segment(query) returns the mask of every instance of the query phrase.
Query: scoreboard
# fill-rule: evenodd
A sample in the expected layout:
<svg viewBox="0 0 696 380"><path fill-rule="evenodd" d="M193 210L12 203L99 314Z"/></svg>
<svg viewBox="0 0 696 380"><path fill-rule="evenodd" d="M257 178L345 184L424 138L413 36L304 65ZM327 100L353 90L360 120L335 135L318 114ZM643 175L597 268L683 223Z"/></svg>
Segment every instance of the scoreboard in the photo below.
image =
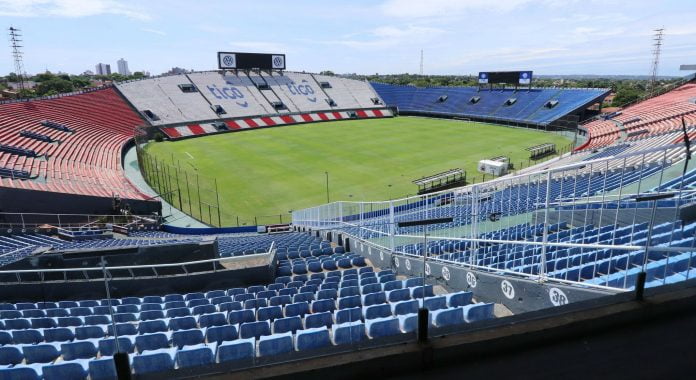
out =
<svg viewBox="0 0 696 380"><path fill-rule="evenodd" d="M285 59L285 54L269 54L253 53L231 52L218 52L218 65L219 69L233 69L248 70L252 69L275 70L283 70L286 68Z"/></svg>
<svg viewBox="0 0 696 380"><path fill-rule="evenodd" d="M478 83L481 84L503 84L526 85L531 85L533 71L508 71L506 72L479 72Z"/></svg>

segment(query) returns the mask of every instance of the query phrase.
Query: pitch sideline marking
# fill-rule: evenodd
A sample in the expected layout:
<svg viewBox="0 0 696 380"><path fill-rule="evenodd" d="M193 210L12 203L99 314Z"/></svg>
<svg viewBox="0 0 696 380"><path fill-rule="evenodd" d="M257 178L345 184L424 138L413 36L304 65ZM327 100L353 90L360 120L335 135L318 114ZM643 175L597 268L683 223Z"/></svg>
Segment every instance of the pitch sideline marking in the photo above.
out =
<svg viewBox="0 0 696 380"><path fill-rule="evenodd" d="M195 159L194 158L190 153L186 152L185 152L191 159Z"/></svg>

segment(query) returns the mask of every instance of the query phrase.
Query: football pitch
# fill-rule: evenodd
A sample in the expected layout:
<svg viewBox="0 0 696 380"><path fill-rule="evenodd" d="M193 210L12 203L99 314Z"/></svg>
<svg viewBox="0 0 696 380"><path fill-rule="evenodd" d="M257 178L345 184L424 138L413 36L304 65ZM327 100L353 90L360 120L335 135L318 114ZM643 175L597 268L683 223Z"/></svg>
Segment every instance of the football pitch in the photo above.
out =
<svg viewBox="0 0 696 380"><path fill-rule="evenodd" d="M465 169L469 181L482 175L476 171L478 160L507 155L517 167L521 161L527 162L529 154L524 148L548 142L557 144L558 149L567 146L572 140L561 135L526 129L463 121L407 117L398 117L390 119L355 120L319 123L227 133L198 138L149 144L145 149L160 160L198 174L202 180L216 178L221 212L222 225L237 225L237 216L247 224L256 216L276 216L262 223L277 223L279 214L320 204L327 202L327 173L329 201L364 201L393 199L415 194L417 189L412 180L456 168Z"/></svg>

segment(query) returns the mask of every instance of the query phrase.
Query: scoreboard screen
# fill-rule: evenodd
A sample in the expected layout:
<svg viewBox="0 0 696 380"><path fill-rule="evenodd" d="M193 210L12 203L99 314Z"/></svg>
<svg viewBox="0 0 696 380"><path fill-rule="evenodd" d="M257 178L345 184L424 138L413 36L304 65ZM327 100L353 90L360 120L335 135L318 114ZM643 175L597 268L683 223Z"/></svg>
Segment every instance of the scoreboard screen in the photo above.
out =
<svg viewBox="0 0 696 380"><path fill-rule="evenodd" d="M479 84L512 84L527 85L531 84L532 76L533 71L511 71L507 72L479 72Z"/></svg>
<svg viewBox="0 0 696 380"><path fill-rule="evenodd" d="M286 68L285 59L285 54L270 54L252 53L230 52L218 52L218 67L221 69L240 69L245 70L253 69L276 70L283 70Z"/></svg>

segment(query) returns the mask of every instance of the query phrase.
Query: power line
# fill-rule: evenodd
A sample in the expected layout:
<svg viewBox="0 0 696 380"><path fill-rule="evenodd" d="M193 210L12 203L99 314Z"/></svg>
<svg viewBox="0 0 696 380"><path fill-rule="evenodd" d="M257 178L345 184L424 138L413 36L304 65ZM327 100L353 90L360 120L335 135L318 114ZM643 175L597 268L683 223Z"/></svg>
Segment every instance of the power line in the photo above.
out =
<svg viewBox="0 0 696 380"><path fill-rule="evenodd" d="M11 26L9 29L10 45L12 49L12 53L15 67L15 73L18 79L17 82L18 88L20 91L25 89L25 85L24 81L25 75L23 63L22 52L21 48L23 47L21 44L21 30Z"/></svg>

